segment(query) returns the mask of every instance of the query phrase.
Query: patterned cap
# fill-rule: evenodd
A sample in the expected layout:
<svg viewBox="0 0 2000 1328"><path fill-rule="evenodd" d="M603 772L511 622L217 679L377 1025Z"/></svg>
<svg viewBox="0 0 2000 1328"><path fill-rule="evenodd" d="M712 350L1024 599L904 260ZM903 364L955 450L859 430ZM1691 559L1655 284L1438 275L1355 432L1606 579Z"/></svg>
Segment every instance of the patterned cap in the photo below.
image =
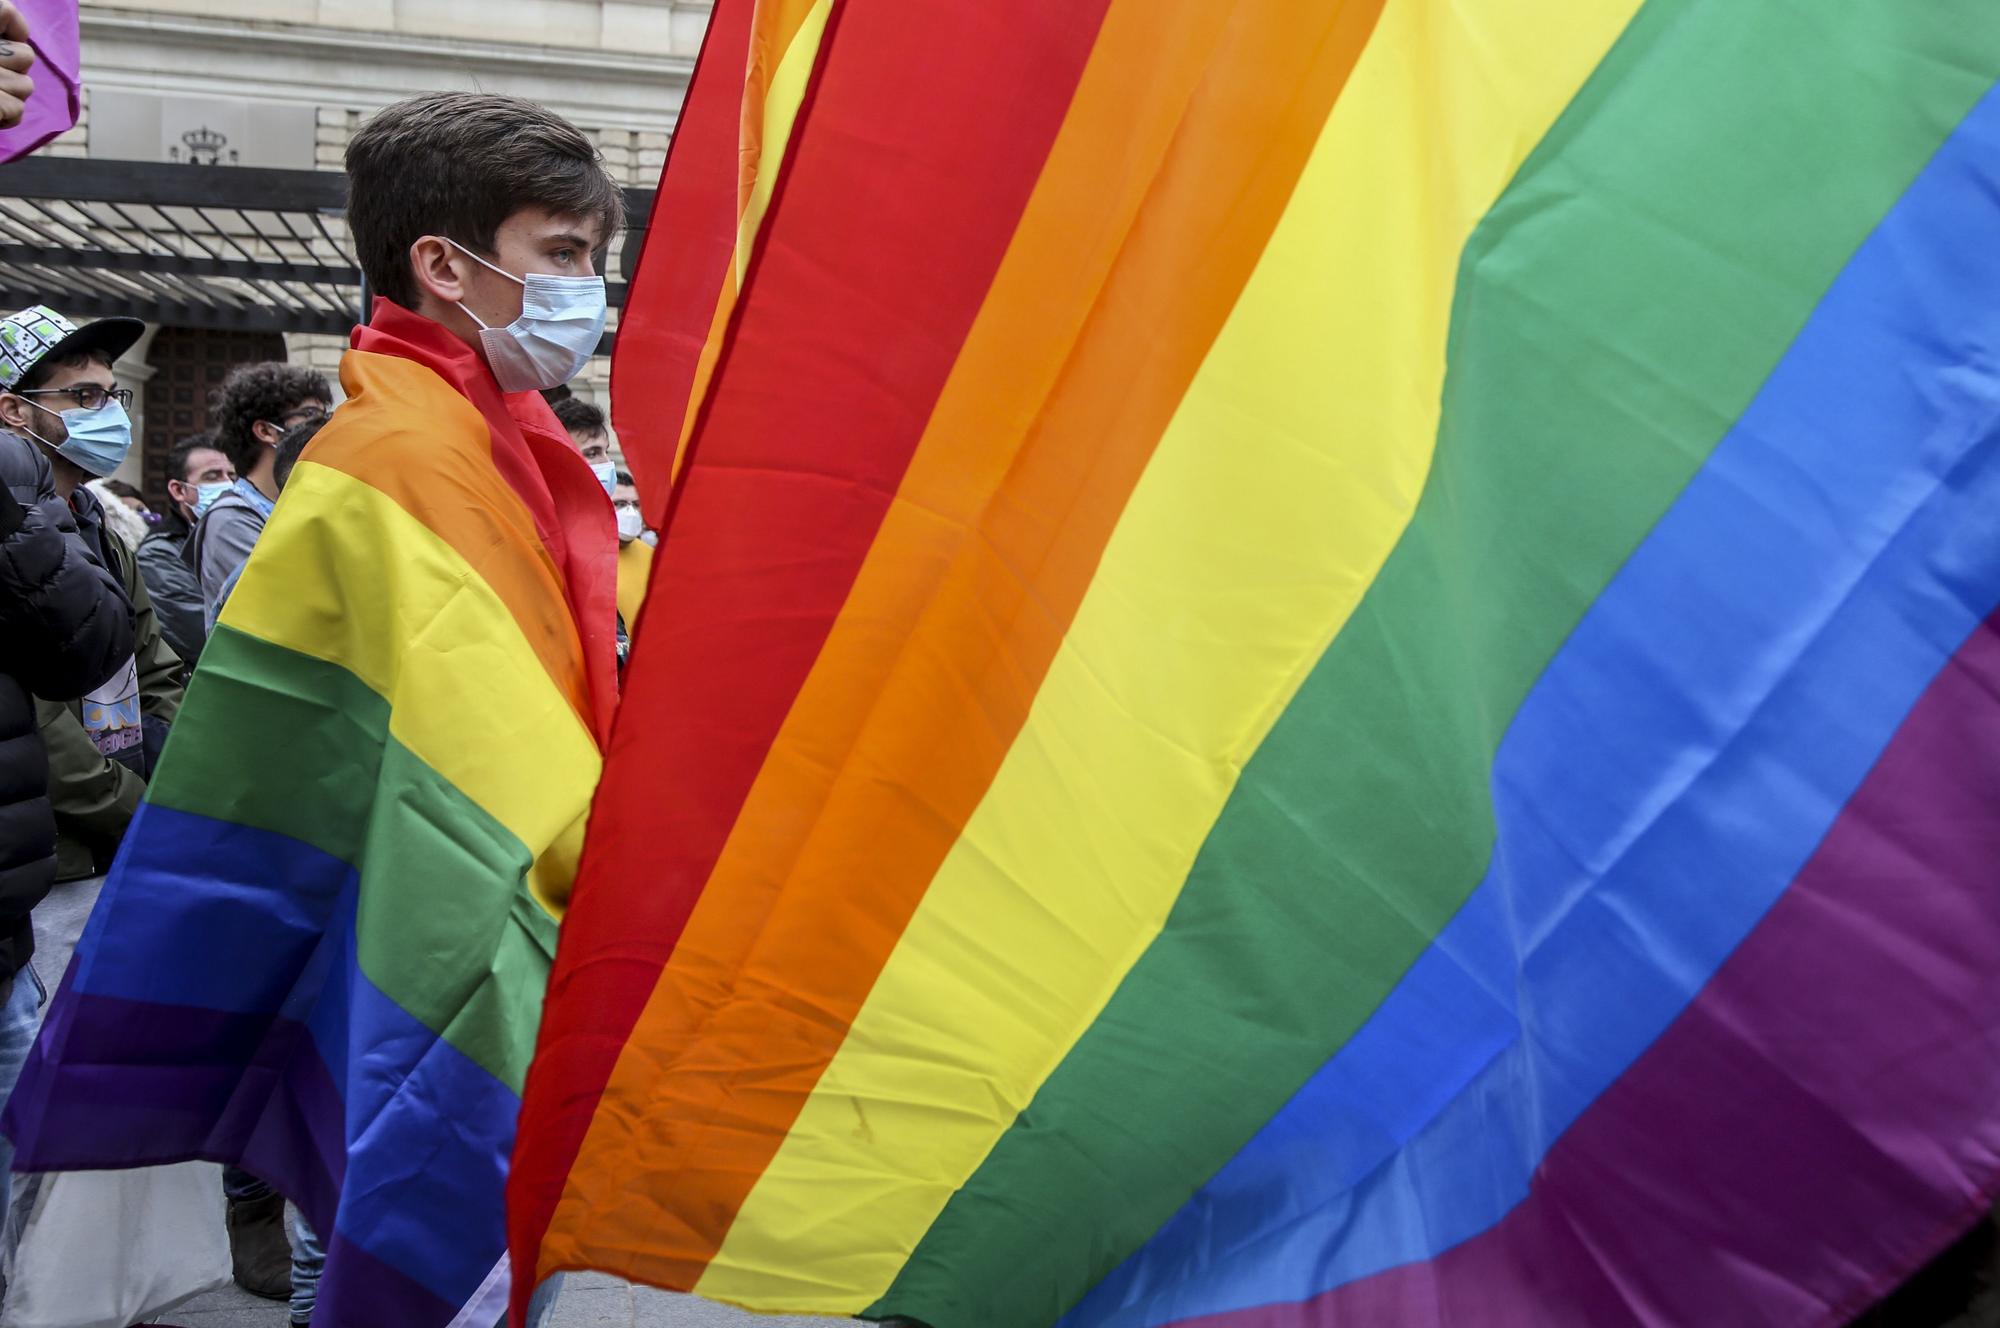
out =
<svg viewBox="0 0 2000 1328"><path fill-rule="evenodd" d="M132 318L107 318L79 327L46 306L36 305L0 320L0 390L14 388L40 361L51 355L97 350L115 361L144 334L144 323Z"/></svg>

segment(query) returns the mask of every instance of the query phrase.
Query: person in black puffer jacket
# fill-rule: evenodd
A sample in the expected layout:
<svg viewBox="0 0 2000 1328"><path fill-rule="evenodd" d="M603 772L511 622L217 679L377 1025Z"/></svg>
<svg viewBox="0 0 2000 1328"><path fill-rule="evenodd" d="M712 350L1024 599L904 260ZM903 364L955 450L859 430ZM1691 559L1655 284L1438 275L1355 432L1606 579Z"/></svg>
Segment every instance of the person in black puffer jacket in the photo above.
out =
<svg viewBox="0 0 2000 1328"><path fill-rule="evenodd" d="M33 952L32 909L47 895L56 873L56 827L48 796L48 763L33 696L75 698L104 683L133 657L133 611L116 579L86 550L69 507L55 496L51 467L39 452L15 438L0 436L0 1101L11 1091L32 1042L42 995L28 962ZM12 1145L0 1138L0 1213L5 1213Z"/></svg>

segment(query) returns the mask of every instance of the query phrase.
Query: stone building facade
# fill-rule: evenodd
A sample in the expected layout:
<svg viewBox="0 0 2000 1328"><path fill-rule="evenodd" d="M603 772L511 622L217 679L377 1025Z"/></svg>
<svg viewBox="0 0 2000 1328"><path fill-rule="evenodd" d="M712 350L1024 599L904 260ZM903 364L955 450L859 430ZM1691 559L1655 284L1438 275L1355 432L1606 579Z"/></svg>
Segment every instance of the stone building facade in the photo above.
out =
<svg viewBox="0 0 2000 1328"><path fill-rule="evenodd" d="M347 141L374 111L407 95L436 89L478 89L526 96L548 105L591 135L620 183L650 187L658 177L708 19L711 0L148 0L144 5L85 2L80 6L85 99L78 126L44 150L50 155L120 161L169 161L212 170L238 165L338 171ZM282 352L333 376L344 339L323 334L256 334L157 327L117 368L147 410L182 401L179 424L205 417L202 388L240 359ZM599 358L575 385L581 395L602 397L609 363ZM151 491L161 459L134 457L129 478ZM151 441L166 435L165 419L143 434Z"/></svg>

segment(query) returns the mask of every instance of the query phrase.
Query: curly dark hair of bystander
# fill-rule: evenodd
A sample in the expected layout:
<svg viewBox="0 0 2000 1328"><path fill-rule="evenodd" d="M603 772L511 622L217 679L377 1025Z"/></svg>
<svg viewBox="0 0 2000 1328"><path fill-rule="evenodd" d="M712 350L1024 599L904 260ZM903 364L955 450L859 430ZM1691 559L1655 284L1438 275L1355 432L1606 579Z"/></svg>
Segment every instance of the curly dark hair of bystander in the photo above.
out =
<svg viewBox="0 0 2000 1328"><path fill-rule="evenodd" d="M306 402L329 407L333 397L327 378L312 369L279 361L242 364L231 370L211 396L209 411L215 446L226 455L239 474L249 474L267 440L258 438L256 425L266 422L273 427L267 433L280 433L291 424L284 417Z"/></svg>

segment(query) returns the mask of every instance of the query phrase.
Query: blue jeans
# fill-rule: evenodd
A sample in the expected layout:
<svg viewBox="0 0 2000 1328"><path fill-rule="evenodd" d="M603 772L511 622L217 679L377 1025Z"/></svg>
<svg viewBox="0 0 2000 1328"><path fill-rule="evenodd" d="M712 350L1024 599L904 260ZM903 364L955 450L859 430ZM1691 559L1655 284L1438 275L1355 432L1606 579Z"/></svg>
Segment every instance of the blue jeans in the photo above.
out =
<svg viewBox="0 0 2000 1328"><path fill-rule="evenodd" d="M293 1211L291 1227L292 1264L291 1274L290 1323L300 1328L309 1325L316 1301L317 1290L326 1262L325 1250L319 1238L301 1215Z"/></svg>
<svg viewBox="0 0 2000 1328"><path fill-rule="evenodd" d="M0 1006L0 1102L10 1095L20 1075L39 1028L41 1007L46 994L40 980L31 967L24 967L12 980ZM4 1225L8 1259L0 1263L11 1262L11 1246L19 1234L12 1216L11 1168L14 1155L13 1142L0 1135L0 1225Z"/></svg>

